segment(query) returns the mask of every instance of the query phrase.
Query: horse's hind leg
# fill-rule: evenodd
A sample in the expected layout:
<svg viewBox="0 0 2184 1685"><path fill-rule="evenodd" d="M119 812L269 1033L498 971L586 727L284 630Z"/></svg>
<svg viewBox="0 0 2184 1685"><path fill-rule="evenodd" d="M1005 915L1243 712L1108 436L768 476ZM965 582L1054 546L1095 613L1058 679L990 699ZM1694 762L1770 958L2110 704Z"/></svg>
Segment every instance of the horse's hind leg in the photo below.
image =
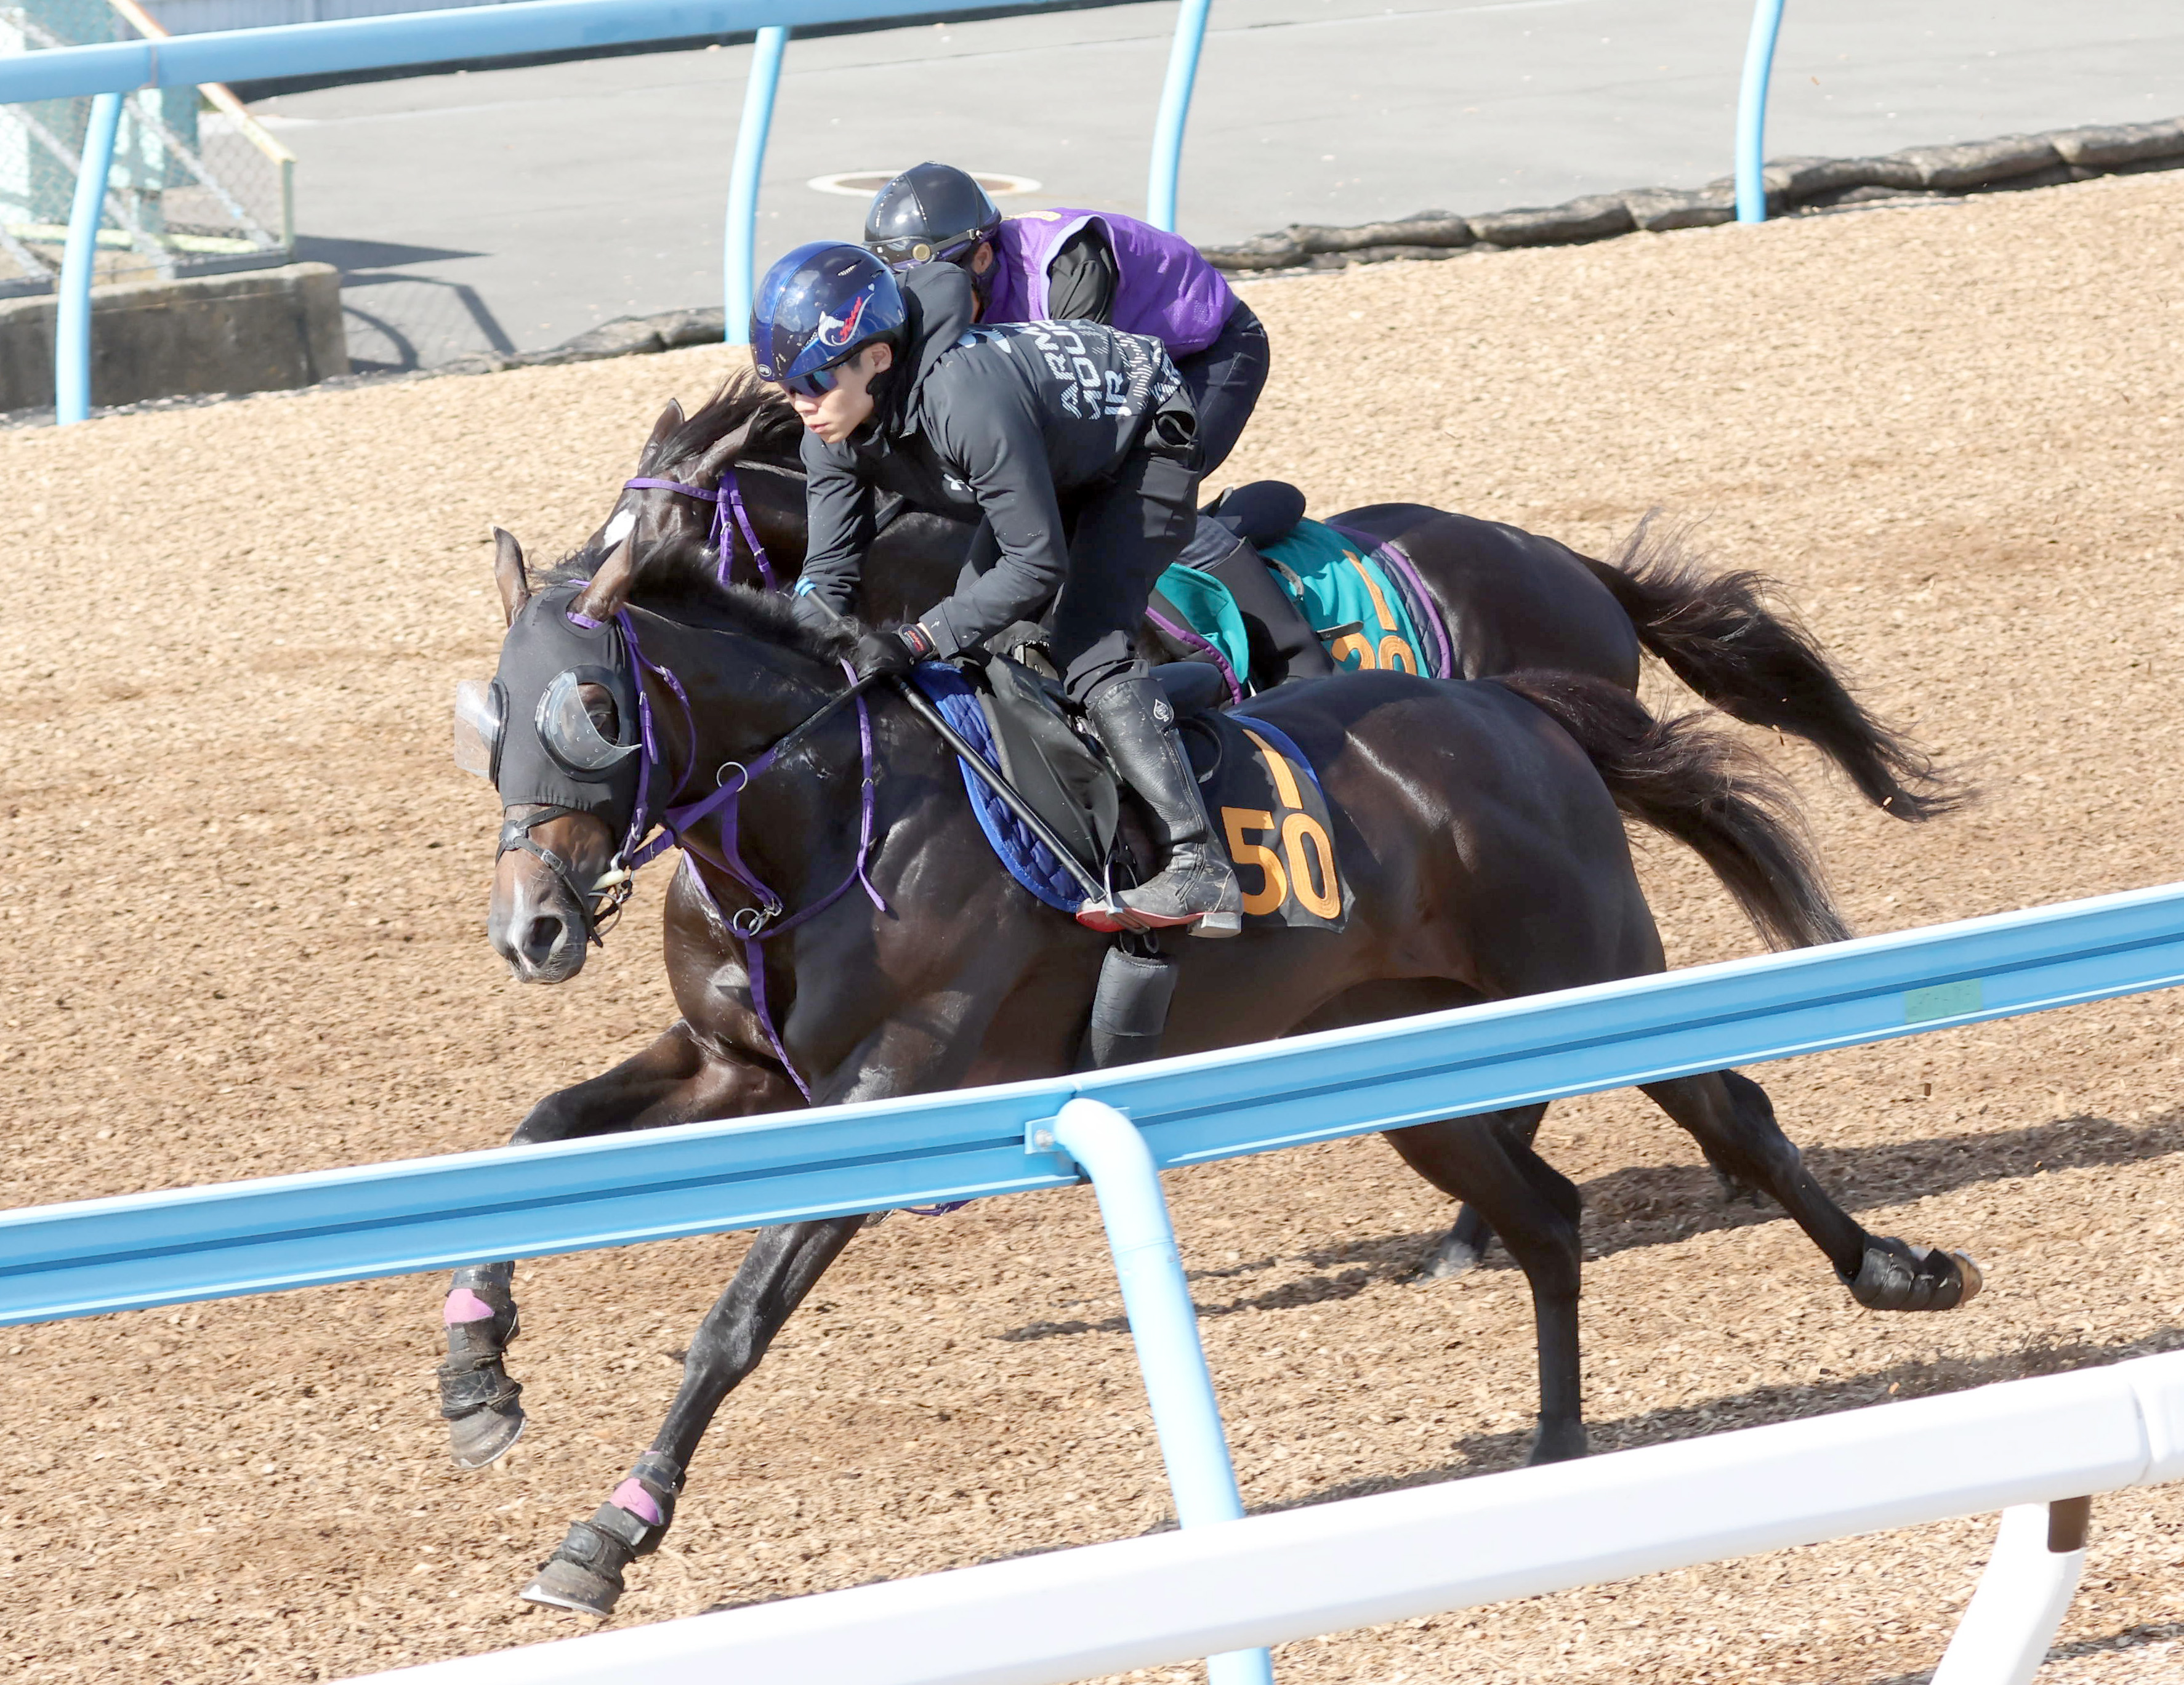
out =
<svg viewBox="0 0 2184 1685"><path fill-rule="evenodd" d="M1726 1071L1646 1085L1644 1091L1695 1138L1715 1168L1733 1184L1758 1188L1773 1197L1820 1248L1858 1304L1876 1310L1947 1310L1971 1299L1982 1286L1980 1271L1968 1254L1871 1235L1834 1201L1805 1168L1801 1154L1779 1127L1769 1098L1758 1084L1736 1072Z"/></svg>
<svg viewBox="0 0 2184 1685"><path fill-rule="evenodd" d="M733 1279L704 1320L687 1354L683 1383L654 1443L589 1521L577 1522L522 1597L533 1602L602 1615L610 1613L624 1588L623 1571L635 1558L655 1550L671 1521L676 1501L702 1435L727 1394L757 1366L774 1336L866 1221L856 1215L768 1227L757 1232Z"/></svg>
<svg viewBox="0 0 2184 1685"><path fill-rule="evenodd" d="M1540 1396L1539 1426L1528 1461L1543 1463L1583 1455L1586 1443L1582 1413L1578 1305L1582 1256L1579 1226L1580 1202L1576 1187L1546 1164L1519 1137L1530 1107L1512 1112L1449 1120L1387 1132L1387 1138L1406 1161L1435 1185L1468 1201L1502 1238L1525 1274L1534 1299Z"/></svg>
<svg viewBox="0 0 2184 1685"><path fill-rule="evenodd" d="M1496 1234L1492 1226L1474 1204L1463 1202L1453 1225L1420 1270L1421 1278L1431 1281L1451 1280L1468 1273L1481 1262ZM1496 1113L1474 1115L1478 1121L1503 1132L1507 1139L1530 1149L1548 1106L1544 1102ZM1459 1201L1468 1200L1464 1188L1435 1183ZM1413 1165L1429 1181L1435 1180L1431 1171L1422 1165Z"/></svg>
<svg viewBox="0 0 2184 1685"><path fill-rule="evenodd" d="M777 1067L724 1060L702 1048L679 1022L644 1051L599 1076L550 1095L534 1107L515 1132L511 1144L522 1145L785 1109L801 1104L797 1093ZM442 1415L448 1423L451 1455L462 1469L478 1469L493 1463L514 1445L525 1427L521 1384L508 1375L504 1351L521 1327L512 1290L513 1262L494 1262L454 1271L443 1308L448 1358L438 1369Z"/></svg>

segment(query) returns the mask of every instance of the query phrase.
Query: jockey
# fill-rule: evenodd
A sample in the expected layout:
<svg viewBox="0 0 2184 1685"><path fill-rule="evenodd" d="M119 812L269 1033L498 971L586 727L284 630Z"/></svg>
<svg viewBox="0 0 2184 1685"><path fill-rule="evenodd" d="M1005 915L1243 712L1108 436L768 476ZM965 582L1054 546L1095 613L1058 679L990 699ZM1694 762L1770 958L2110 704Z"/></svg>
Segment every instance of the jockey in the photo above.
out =
<svg viewBox="0 0 2184 1685"><path fill-rule="evenodd" d="M1189 388L1198 414L1199 472L1208 475L1229 456L1251 417L1269 372L1269 341L1257 317L1190 242L1124 215L1052 209L1006 220L976 178L953 166L927 161L894 177L877 194L866 220L864 244L900 274L935 262L958 266L972 277L976 321L1084 320L1159 338ZM1223 581L1245 616L1262 626L1291 680L1322 676L1335 670L1319 639L1288 596L1274 584L1234 516L1217 504L1200 519L1178 559ZM983 532L975 554L991 551Z"/></svg>
<svg viewBox="0 0 2184 1685"><path fill-rule="evenodd" d="M1120 776L1146 804L1167 854L1163 871L1117 898L1146 927L1191 926L1195 935L1225 936L1240 930L1240 891L1212 830L1164 692L1134 653L1134 637L1154 582L1192 533L1197 483L1190 393L1157 341L1088 323L974 326L974 292L966 273L946 263L920 266L901 278L860 247L816 242L794 250L771 269L755 295L750 336L759 377L783 386L803 422L810 540L795 607L810 623L829 623L848 612L875 529L878 494L891 492L915 509L988 523L994 542L967 563L955 592L907 626L862 637L855 656L858 674L906 673L918 659L954 656L1014 622L1053 614L1046 638L1070 696L1084 708Z"/></svg>
<svg viewBox="0 0 2184 1685"><path fill-rule="evenodd" d="M933 260L953 263L971 275L977 298L974 320L983 322L1089 320L1160 339L1189 387L1198 412L1202 474L1212 474L1232 453L1264 386L1269 366L1268 338L1257 317L1190 242L1128 216L1063 209L1043 210L1005 220L983 188L967 172L928 161L898 175L879 191L866 216L864 243L898 273Z"/></svg>

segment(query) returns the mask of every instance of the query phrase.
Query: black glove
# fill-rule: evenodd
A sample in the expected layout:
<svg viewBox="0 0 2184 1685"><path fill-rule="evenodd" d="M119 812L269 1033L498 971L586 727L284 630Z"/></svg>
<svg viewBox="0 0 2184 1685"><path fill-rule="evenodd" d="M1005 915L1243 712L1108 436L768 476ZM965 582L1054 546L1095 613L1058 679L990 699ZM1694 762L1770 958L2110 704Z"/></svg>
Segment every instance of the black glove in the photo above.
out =
<svg viewBox="0 0 2184 1685"><path fill-rule="evenodd" d="M876 676L907 676L918 661L931 653L931 642L915 625L883 632L867 632L860 637L852 660L857 679L861 681Z"/></svg>

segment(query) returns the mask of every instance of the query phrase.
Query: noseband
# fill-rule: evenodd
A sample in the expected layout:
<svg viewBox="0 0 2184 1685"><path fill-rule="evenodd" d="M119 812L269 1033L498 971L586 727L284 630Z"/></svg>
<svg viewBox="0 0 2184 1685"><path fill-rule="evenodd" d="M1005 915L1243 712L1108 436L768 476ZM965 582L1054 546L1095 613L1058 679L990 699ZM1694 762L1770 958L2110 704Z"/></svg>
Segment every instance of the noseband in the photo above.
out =
<svg viewBox="0 0 2184 1685"><path fill-rule="evenodd" d="M639 477L625 481L623 489L663 489L715 506L709 538L717 553L716 574L722 585L728 584L733 548L729 524L731 514L757 567L765 590L771 594L780 590L767 553L749 518L740 492L737 467L732 464L722 470L716 487L712 491L665 478Z"/></svg>

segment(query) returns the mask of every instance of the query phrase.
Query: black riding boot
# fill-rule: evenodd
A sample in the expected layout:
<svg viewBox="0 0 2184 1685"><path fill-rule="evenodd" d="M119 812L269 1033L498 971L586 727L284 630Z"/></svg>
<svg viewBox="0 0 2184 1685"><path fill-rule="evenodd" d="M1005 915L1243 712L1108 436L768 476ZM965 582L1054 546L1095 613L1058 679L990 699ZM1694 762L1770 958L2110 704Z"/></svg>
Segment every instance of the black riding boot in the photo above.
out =
<svg viewBox="0 0 2184 1685"><path fill-rule="evenodd" d="M1225 523L1202 514L1180 560L1221 581L1228 588L1243 619L1251 652L1253 686L1262 690L1281 684L1329 676L1338 670L1305 614L1274 577L1266 560L1249 542L1236 536Z"/></svg>
<svg viewBox="0 0 2184 1685"><path fill-rule="evenodd" d="M1160 686L1149 677L1137 676L1110 682L1092 698L1087 710L1120 778L1142 798L1152 815L1167 854L1165 869L1148 883L1120 894L1121 904L1152 928L1190 925L1195 936L1229 937L1241 929L1241 893L1230 865L1212 842L1210 821L1193 771L1175 735L1173 713Z"/></svg>

